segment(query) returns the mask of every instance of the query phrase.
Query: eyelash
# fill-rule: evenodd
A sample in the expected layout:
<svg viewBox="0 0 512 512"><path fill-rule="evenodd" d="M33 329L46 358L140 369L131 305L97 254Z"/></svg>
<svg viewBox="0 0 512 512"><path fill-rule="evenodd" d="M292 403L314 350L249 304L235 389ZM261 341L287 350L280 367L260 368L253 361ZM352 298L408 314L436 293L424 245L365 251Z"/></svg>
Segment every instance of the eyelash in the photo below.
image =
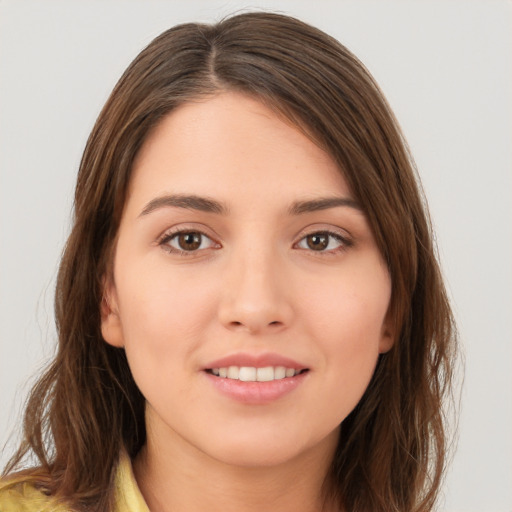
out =
<svg viewBox="0 0 512 512"><path fill-rule="evenodd" d="M174 254L187 257L196 255L194 254L212 247L187 251L173 247L169 244L172 240L181 235L196 234L209 239L213 245L217 245L216 249L221 247L219 243L215 242L212 238L202 231L198 229L176 229L165 233L158 242L158 245L168 252ZM294 244L294 248L309 237L315 236L327 236L337 241L340 245L334 249L316 251L312 249L300 248L312 253L317 253L324 256L335 255L348 249L355 244L348 236L343 236L338 232L327 230L319 230L302 234L299 241ZM331 243L328 240L328 245Z"/></svg>
<svg viewBox="0 0 512 512"><path fill-rule="evenodd" d="M308 251L314 254L316 253L323 256L330 256L335 255L347 250L354 245L354 241L347 236L342 236L339 232L328 230L319 230L308 233L302 234L300 240L293 246L296 246L300 243L304 241L309 237L315 236L326 236L337 241L340 245L334 249L317 251L311 249ZM327 244L330 245L330 239ZM305 251L309 249L304 248Z"/></svg>
<svg viewBox="0 0 512 512"><path fill-rule="evenodd" d="M193 256L200 250L190 250L188 251L176 248L169 245L170 242L181 235L196 234L211 240L212 244L219 247L221 245L212 240L212 238L202 231L198 229L191 229L185 228L183 229L177 229L166 232L160 239L158 242L158 245L168 252L174 254L187 257L188 256Z"/></svg>

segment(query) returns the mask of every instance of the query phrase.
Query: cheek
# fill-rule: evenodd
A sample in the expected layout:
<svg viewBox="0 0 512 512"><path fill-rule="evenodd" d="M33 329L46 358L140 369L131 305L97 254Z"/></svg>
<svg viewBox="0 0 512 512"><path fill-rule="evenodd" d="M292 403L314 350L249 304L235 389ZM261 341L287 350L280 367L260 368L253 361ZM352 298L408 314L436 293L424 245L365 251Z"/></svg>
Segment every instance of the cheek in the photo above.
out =
<svg viewBox="0 0 512 512"><path fill-rule="evenodd" d="M190 356L204 340L212 318L215 301L215 289L206 287L183 277L183 273L172 273L156 265L148 265L139 274L133 265L130 272L123 272L124 267L119 266L119 312L122 323L125 351L134 377L144 393L144 381L151 382L153 387L163 386L164 381L168 387L169 380L178 385L180 375L187 370L192 370L193 360Z"/></svg>
<svg viewBox="0 0 512 512"><path fill-rule="evenodd" d="M318 281L316 286L310 283L308 295L304 297L301 314L304 320L303 327L310 339L315 339L323 355L322 367L328 380L332 399L342 418L348 414L361 398L372 377L379 356L382 340L387 336L385 322L391 291L390 280L386 269L379 266L366 266L359 269L353 265L350 272L337 274L335 279L331 277L329 285Z"/></svg>
<svg viewBox="0 0 512 512"><path fill-rule="evenodd" d="M324 335L319 338L323 353L326 358L325 364L330 369L329 376L346 390L354 388L357 394L357 387L361 386L365 387L371 378L379 353L379 348L382 337L382 324L385 310L356 297L345 298L344 302L329 311L323 310L323 328ZM317 314L321 314L320 310Z"/></svg>
<svg viewBox="0 0 512 512"><path fill-rule="evenodd" d="M362 261L357 265L352 265L328 276L324 279L313 280L302 288L308 292L302 294L300 315L309 323L310 329L318 333L323 331L326 335L324 339L335 346L344 346L351 347L355 350L362 349L368 345L377 345L383 334L391 293L390 279L387 270L379 263L368 264Z"/></svg>

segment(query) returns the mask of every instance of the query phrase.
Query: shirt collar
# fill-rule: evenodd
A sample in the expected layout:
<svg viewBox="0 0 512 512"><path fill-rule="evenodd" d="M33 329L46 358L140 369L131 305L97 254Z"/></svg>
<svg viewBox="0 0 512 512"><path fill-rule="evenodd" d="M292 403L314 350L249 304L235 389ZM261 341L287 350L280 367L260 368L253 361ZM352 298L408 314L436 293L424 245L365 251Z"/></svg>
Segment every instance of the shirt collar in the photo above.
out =
<svg viewBox="0 0 512 512"><path fill-rule="evenodd" d="M115 505L115 512L150 512L148 507L141 493L134 476L132 465L129 455L123 450L121 454L116 474Z"/></svg>

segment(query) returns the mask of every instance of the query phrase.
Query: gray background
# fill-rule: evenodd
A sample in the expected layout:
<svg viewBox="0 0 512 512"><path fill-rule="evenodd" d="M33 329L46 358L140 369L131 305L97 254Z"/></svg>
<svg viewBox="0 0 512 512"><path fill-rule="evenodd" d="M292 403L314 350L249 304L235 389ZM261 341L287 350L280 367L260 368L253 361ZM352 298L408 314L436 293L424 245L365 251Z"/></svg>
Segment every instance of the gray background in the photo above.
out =
<svg viewBox="0 0 512 512"><path fill-rule="evenodd" d="M211 21L243 8L269 8L295 15L330 33L354 51L376 77L403 127L419 167L437 232L441 260L458 321L466 362L458 452L448 473L442 510L453 512L512 512L512 253L512 143L512 3L508 1L395 0L317 1L139 1L0 0L0 411L0 447L10 440L0 460L4 464L16 438L21 407L34 376L52 353L55 340L52 309L53 290L58 261L68 229L73 185L85 140L100 109L120 74L139 50L164 29L182 21Z"/></svg>

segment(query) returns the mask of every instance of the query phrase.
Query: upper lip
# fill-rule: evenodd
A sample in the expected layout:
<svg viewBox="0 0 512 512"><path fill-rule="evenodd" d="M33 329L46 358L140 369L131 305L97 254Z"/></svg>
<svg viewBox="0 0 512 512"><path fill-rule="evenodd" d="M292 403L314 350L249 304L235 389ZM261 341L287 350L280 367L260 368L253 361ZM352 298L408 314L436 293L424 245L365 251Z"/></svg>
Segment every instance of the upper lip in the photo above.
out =
<svg viewBox="0 0 512 512"><path fill-rule="evenodd" d="M237 353L226 356L211 362L203 369L223 368L231 366L244 367L251 367L260 368L272 366L275 367L279 366L301 370L306 369L308 367L290 358L274 353L266 353L257 355L244 353Z"/></svg>

